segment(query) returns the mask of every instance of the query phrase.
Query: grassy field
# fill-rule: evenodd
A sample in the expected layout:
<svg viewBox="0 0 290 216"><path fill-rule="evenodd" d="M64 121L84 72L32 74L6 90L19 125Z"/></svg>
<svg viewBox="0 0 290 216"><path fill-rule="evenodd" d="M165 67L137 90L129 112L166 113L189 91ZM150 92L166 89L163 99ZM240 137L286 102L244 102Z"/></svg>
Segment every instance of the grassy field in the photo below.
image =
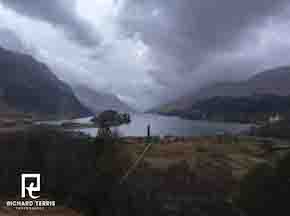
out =
<svg viewBox="0 0 290 216"><path fill-rule="evenodd" d="M150 150L146 154L142 163L138 169L144 167L155 169L162 171L166 170L170 167L181 162L187 162L187 163L192 171L205 171L208 169L225 170L225 169L229 170L236 179L239 179L245 175L251 169L262 163L272 163L279 157L280 153L278 152L274 153L268 152L268 143L249 137L214 136L212 137L180 138L166 138L159 140L155 140ZM138 138L127 138L123 148L132 154L135 159L142 153L146 145L146 139ZM280 143L271 143L271 147L278 146Z"/></svg>
<svg viewBox="0 0 290 216"><path fill-rule="evenodd" d="M97 212L104 212L100 215L112 215L109 211L124 212L120 215L135 215L138 209L138 215L172 215L173 208L176 215L182 212L192 215L197 211L204 213L196 215L215 215L236 216L230 212L236 207L230 203L239 192L240 182L243 182L244 177L259 165L265 164L274 165L287 151L271 151L272 148L289 145L284 140L283 144L280 140L240 136L218 136L185 138L173 137L158 138L154 136L150 139L142 137L112 138L92 138L80 134L49 128L36 128L29 130L17 131L6 133L1 133L0 140L1 165L0 170L0 198L9 192L13 196L19 194L19 173L40 173L44 180L42 192L57 200L60 213L54 212L58 215L65 215L64 211L72 212L67 215L74 215L74 211L64 208L67 206L86 215L97 215ZM148 144L152 146L124 181L120 184L123 177L134 163L144 151ZM13 215L5 209L0 209L0 214ZM261 185L259 180L256 185Z"/></svg>

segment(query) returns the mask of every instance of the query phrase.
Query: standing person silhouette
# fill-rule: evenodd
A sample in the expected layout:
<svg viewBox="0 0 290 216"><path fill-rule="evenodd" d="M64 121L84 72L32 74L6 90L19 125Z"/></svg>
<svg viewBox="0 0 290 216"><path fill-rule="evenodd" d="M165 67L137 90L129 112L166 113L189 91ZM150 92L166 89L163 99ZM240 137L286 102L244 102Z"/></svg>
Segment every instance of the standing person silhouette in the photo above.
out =
<svg viewBox="0 0 290 216"><path fill-rule="evenodd" d="M147 137L151 137L151 125L149 123L147 126Z"/></svg>

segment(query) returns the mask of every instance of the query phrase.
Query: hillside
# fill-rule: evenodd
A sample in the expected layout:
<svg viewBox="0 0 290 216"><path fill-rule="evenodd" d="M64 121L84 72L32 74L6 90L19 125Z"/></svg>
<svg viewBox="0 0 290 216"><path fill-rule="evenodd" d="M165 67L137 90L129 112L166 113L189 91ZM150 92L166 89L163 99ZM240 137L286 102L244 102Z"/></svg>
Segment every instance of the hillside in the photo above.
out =
<svg viewBox="0 0 290 216"><path fill-rule="evenodd" d="M215 97L208 99L203 100L196 103L186 112L190 118L199 119L205 119L215 121L225 121L247 123L260 123L262 124L268 122L270 117L278 114L284 117L288 116L290 111L290 97L273 95L255 95L257 96L237 97Z"/></svg>
<svg viewBox="0 0 290 216"><path fill-rule="evenodd" d="M123 102L116 96L115 95L96 91L91 89L88 87L81 85L74 87L74 91L79 100L87 107L95 113L99 113L106 110L116 110L120 112L135 112L133 109Z"/></svg>
<svg viewBox="0 0 290 216"><path fill-rule="evenodd" d="M267 95L286 96L290 96L290 67L280 67L274 69L265 71L258 74L245 81L239 82L233 82L217 83L212 85L206 86L195 92L191 94L184 96L177 100L173 102L152 110L154 112L165 114L170 114L191 109L194 104L199 101L206 100L215 97L249 97L255 95Z"/></svg>
<svg viewBox="0 0 290 216"><path fill-rule="evenodd" d="M85 116L90 114L90 111L80 103L73 93L70 87L58 79L45 64L39 62L30 56L13 52L0 48L0 111L11 111L11 110L22 113L30 113L38 116L58 118L71 117Z"/></svg>

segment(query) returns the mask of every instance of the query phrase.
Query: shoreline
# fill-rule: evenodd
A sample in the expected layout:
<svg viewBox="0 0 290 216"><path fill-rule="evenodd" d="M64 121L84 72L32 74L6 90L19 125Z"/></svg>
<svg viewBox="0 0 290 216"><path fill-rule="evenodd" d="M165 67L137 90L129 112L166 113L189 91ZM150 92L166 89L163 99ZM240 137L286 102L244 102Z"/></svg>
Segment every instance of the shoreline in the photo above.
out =
<svg viewBox="0 0 290 216"><path fill-rule="evenodd" d="M147 113L144 114L148 114L157 115L168 117L176 117L185 120L195 121L199 121L211 123L216 123L233 124L251 125L254 126L263 126L264 123L255 123L251 122L235 121L218 120L204 119L199 118L201 119L187 117L181 114L166 113L158 112L151 112Z"/></svg>

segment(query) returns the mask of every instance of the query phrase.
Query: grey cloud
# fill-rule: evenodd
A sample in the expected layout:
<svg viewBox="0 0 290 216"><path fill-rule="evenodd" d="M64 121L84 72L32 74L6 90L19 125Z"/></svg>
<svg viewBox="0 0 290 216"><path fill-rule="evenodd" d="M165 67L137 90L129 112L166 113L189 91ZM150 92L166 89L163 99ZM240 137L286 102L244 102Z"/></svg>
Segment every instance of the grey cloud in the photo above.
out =
<svg viewBox="0 0 290 216"><path fill-rule="evenodd" d="M136 32L140 33L142 38L152 49L157 62L160 67L159 71L164 70L162 76L156 72L155 76L159 83L168 83L173 86L179 85L192 77L191 86L185 86L185 88L197 86L200 82L199 77L207 77L211 79L211 73L217 77L219 72L223 73L225 67L223 62L220 69L218 63L212 72L201 70L205 64L211 64L211 57L236 49L241 42L247 39L248 33L251 29L259 28L263 23L267 17L279 17L282 13L285 7L290 4L288 0L261 0L257 1L247 0L243 1L223 0L216 1L208 0L184 0L180 1L172 0L128 0L123 14L121 14L121 22L124 28L125 34L133 34ZM181 77L179 82L171 82L170 76L176 76L176 72ZM152 11L158 9L160 12L159 16L152 16ZM242 59L243 64L246 59ZM233 64L237 63L236 59ZM241 64L236 65L241 67Z"/></svg>
<svg viewBox="0 0 290 216"><path fill-rule="evenodd" d="M18 38L17 34L10 30L5 28L1 28L0 31L0 47L17 52L23 52L25 49L24 45L22 40Z"/></svg>
<svg viewBox="0 0 290 216"><path fill-rule="evenodd" d="M55 50L55 38L49 39L35 35L34 31L26 36L26 40L36 38L45 42L48 46L39 45L40 50L48 53L45 60L54 66L58 75L72 84L76 81L83 80L94 89L103 89L118 94L139 105L138 107L147 107L159 103L163 103L197 88L209 82L244 79L261 70L290 63L290 44L288 23L290 23L289 8L290 4L289 0L176 0L115 0L115 4L120 4L118 16L102 20L102 25L105 30L101 33L107 40L87 52L86 48L72 47L60 42ZM81 19L74 9L75 0L0 0L5 5L20 14L45 21L64 29L68 36L85 45L97 44L100 38L94 36L94 32L89 24ZM134 59L134 52L139 50L136 44L140 38L149 48L143 60ZM266 22L271 17L274 24L268 28ZM266 40L265 47L259 43L262 35ZM272 32L280 36L280 40L271 36ZM33 27L27 26L26 31Z"/></svg>
<svg viewBox="0 0 290 216"><path fill-rule="evenodd" d="M7 28L0 28L0 47L16 52L18 52L33 55L37 55L37 51L32 45L28 44L19 37L16 32L13 31Z"/></svg>
<svg viewBox="0 0 290 216"><path fill-rule="evenodd" d="M47 0L49 1L41 0L0 0L3 5L12 9L16 11L17 13L44 21L61 28L64 30L68 38L76 41L80 44L86 46L90 46L97 45L100 40L100 36L95 31L91 25L76 14L74 6L75 6L75 0Z"/></svg>

